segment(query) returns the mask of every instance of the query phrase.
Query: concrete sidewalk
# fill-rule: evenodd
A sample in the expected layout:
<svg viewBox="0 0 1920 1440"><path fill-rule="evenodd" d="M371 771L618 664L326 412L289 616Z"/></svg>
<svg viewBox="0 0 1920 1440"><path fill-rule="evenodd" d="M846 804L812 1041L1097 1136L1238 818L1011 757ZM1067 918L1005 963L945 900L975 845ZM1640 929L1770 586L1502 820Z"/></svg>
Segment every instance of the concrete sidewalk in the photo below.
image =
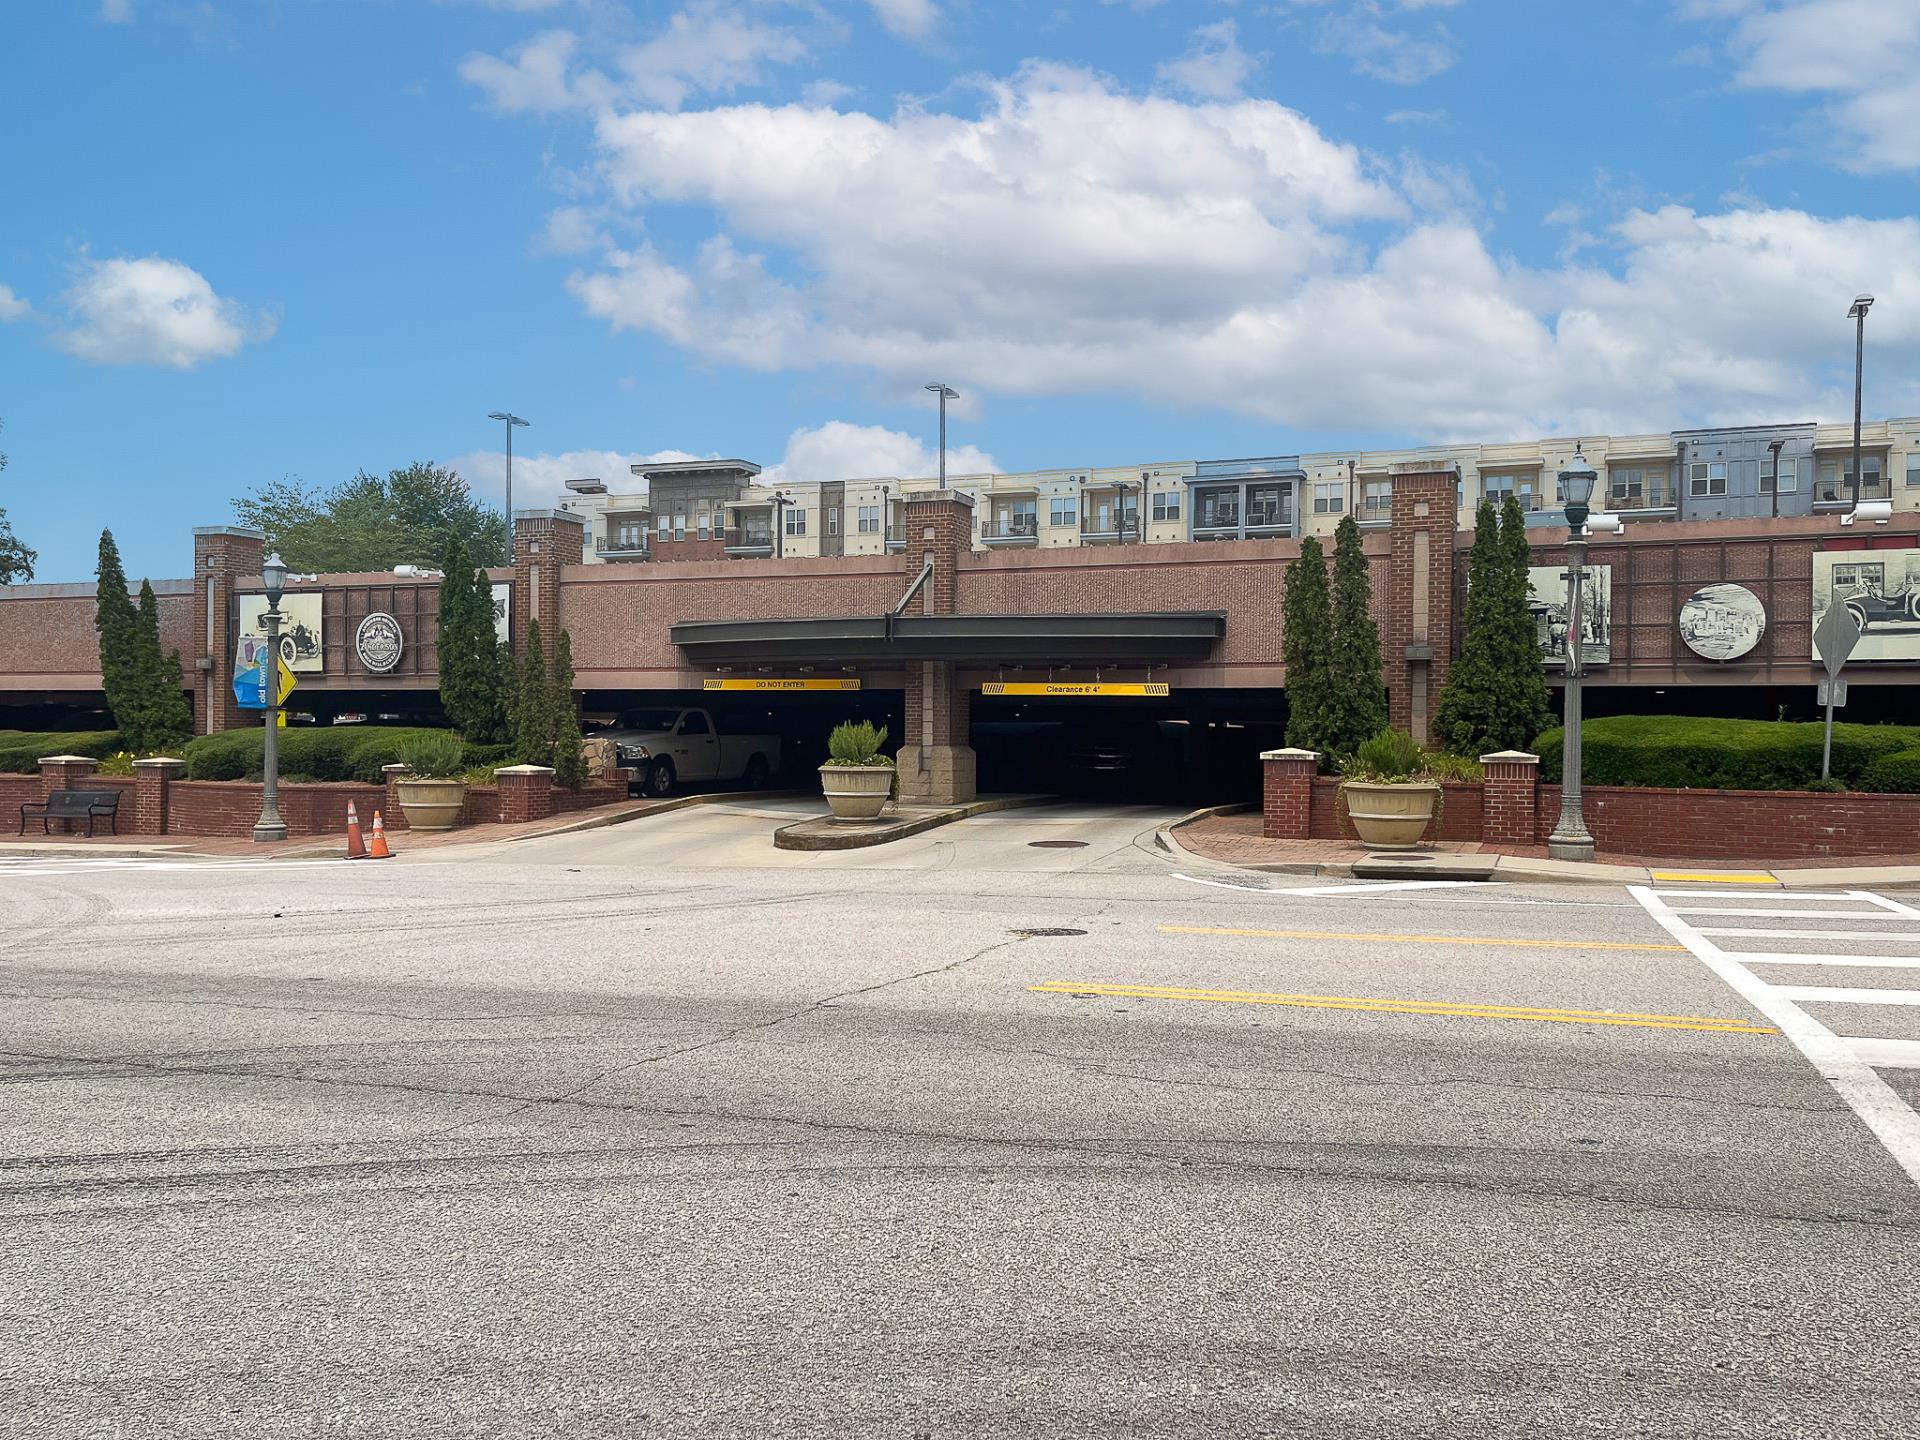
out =
<svg viewBox="0 0 1920 1440"><path fill-rule="evenodd" d="M1262 818L1258 810L1205 810L1160 830L1160 843L1176 856L1205 864L1272 873L1331 877L1496 880L1518 883L1566 883L1633 884L1691 882L1781 888L1857 888L1890 889L1920 887L1920 857L1864 857L1778 864L1731 865L1724 861L1692 861L1667 857L1601 855L1591 865L1548 859L1544 846L1506 847L1467 842L1436 842L1412 852L1378 852L1345 840L1278 840L1261 835Z"/></svg>

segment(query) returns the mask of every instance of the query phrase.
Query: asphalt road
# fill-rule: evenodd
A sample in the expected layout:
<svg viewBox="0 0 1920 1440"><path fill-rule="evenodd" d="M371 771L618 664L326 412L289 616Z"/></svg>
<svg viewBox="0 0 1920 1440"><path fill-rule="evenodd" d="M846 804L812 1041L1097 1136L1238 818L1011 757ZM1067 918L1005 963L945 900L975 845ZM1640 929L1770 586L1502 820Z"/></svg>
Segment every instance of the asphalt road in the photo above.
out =
<svg viewBox="0 0 1920 1440"><path fill-rule="evenodd" d="M685 810L611 830L364 865L188 866L0 861L0 1434L42 1436L1682 1436L1911 1437L1920 1427L1920 1191L1802 1055L1619 889L1482 887L1390 892L1177 867L1151 845L1155 811L1009 811L866 853L787 855L765 842L782 805Z"/></svg>

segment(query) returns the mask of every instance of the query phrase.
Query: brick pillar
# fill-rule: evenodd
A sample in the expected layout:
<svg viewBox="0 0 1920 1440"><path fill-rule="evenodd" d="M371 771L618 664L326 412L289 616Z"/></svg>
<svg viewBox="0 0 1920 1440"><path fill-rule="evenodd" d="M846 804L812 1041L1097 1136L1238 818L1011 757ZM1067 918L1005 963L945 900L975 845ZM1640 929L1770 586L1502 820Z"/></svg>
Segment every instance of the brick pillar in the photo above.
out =
<svg viewBox="0 0 1920 1440"><path fill-rule="evenodd" d="M168 833L169 791L172 782L181 777L186 767L185 760L163 757L136 759L133 763L135 779L132 832L145 835L163 835Z"/></svg>
<svg viewBox="0 0 1920 1440"><path fill-rule="evenodd" d="M1454 543L1458 522L1456 503L1457 474L1453 469L1435 470L1424 462L1391 468L1392 507L1387 624L1383 637L1384 669L1389 695L1390 722L1424 744L1429 739L1429 724L1450 664L1453 638Z"/></svg>
<svg viewBox="0 0 1920 1440"><path fill-rule="evenodd" d="M1318 770L1318 752L1296 748L1283 748L1263 752L1263 835L1268 838L1309 839L1313 785Z"/></svg>
<svg viewBox="0 0 1920 1440"><path fill-rule="evenodd" d="M901 801L943 805L970 802L977 794L976 757L970 746L970 695L958 682L953 663L928 661L909 665L905 708L906 734L898 758ZM948 615L957 610L957 573L961 558L972 550L972 497L959 492L943 490L907 495L904 507L909 579L916 577L930 560L934 571L917 598L920 615Z"/></svg>
<svg viewBox="0 0 1920 1440"><path fill-rule="evenodd" d="M237 526L207 526L194 529L194 620L196 681L194 707L198 733L211 733L258 722L256 713L240 709L231 689L238 609L234 601L235 589L252 581L250 588L256 589L264 555L264 534L260 530Z"/></svg>
<svg viewBox="0 0 1920 1440"><path fill-rule="evenodd" d="M549 766L517 765L499 769L496 773L502 822L511 823L548 818L553 812L551 785L555 771Z"/></svg>
<svg viewBox="0 0 1920 1440"><path fill-rule="evenodd" d="M514 515L514 587L511 619L514 649L520 653L529 621L539 619L546 658L552 660L561 626L560 589L562 567L582 565L584 554L584 520L580 515L560 510L521 510Z"/></svg>
<svg viewBox="0 0 1920 1440"><path fill-rule="evenodd" d="M89 757L58 755L39 759L42 800L56 790L74 788L86 788L98 769L98 760ZM71 833L73 821L62 820L62 833Z"/></svg>
<svg viewBox="0 0 1920 1440"><path fill-rule="evenodd" d="M1482 841L1489 844L1530 845L1537 843L1537 790L1539 759L1534 755L1517 751L1503 751L1480 757L1484 772Z"/></svg>
<svg viewBox="0 0 1920 1440"><path fill-rule="evenodd" d="M383 823L387 829L405 828L406 823L398 791L398 783L410 775L410 768L401 762L382 766L384 790L384 806Z"/></svg>

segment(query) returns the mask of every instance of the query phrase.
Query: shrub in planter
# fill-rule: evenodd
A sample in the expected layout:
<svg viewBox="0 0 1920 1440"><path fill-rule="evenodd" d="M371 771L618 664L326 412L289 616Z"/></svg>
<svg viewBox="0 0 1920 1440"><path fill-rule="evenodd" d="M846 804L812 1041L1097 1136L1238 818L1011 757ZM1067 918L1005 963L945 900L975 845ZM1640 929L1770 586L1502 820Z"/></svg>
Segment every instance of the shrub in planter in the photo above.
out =
<svg viewBox="0 0 1920 1440"><path fill-rule="evenodd" d="M1407 733L1388 729L1364 742L1342 762L1341 803L1361 842L1386 849L1405 849L1418 844L1439 810L1443 795L1429 755Z"/></svg>
<svg viewBox="0 0 1920 1440"><path fill-rule="evenodd" d="M448 731L418 731L407 736L398 747L399 762L407 766L411 774L395 786L410 829L422 831L444 831L457 825L466 800L466 747L459 737Z"/></svg>
<svg viewBox="0 0 1920 1440"><path fill-rule="evenodd" d="M888 735L886 729L864 722L842 722L831 731L828 740L829 759L820 768L823 790L835 820L872 820L879 815L891 793L894 779L894 761L882 751Z"/></svg>

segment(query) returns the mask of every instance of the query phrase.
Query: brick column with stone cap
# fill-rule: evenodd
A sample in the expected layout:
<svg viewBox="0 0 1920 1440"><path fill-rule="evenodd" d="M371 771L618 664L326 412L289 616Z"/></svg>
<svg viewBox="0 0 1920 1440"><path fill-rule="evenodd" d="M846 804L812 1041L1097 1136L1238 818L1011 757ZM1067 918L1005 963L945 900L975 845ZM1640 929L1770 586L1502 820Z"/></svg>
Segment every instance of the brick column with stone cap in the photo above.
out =
<svg viewBox="0 0 1920 1440"><path fill-rule="evenodd" d="M970 742L970 695L957 680L955 664L947 661L925 661L908 666L904 743L897 756L900 800L943 805L969 802L977 796L977 763ZM955 614L957 603L957 571L962 556L971 552L973 498L963 492L939 490L908 495L903 506L909 569L903 583L911 583L931 561L933 572L908 611L926 615Z"/></svg>
<svg viewBox="0 0 1920 1440"><path fill-rule="evenodd" d="M1502 751L1481 756L1484 773L1482 839L1487 844L1530 845L1537 843L1537 791L1539 758L1533 754L1517 751Z"/></svg>
<svg viewBox="0 0 1920 1440"><path fill-rule="evenodd" d="M1311 807L1314 781L1318 771L1318 752L1296 748L1283 748L1263 752L1263 835L1268 838L1289 839L1310 839Z"/></svg>
<svg viewBox="0 0 1920 1440"><path fill-rule="evenodd" d="M237 589L258 590L264 554L264 531L244 526L202 526L194 528L194 626L197 681L194 706L198 732L204 734L258 723L258 713L242 709L232 692L234 652L238 623Z"/></svg>
<svg viewBox="0 0 1920 1440"><path fill-rule="evenodd" d="M383 824L386 829L404 828L406 824L397 786L411 775L410 767L403 763L395 763L381 766L384 788L384 805ZM370 824L370 816L366 822Z"/></svg>
<svg viewBox="0 0 1920 1440"><path fill-rule="evenodd" d="M583 564L585 523L583 516L556 509L517 510L514 517L514 560L515 572L511 623L515 653L524 653L524 639L530 620L539 619L544 650L549 662L554 656L560 629L561 568Z"/></svg>
<svg viewBox="0 0 1920 1440"><path fill-rule="evenodd" d="M554 813L551 786L555 772L552 767L529 765L516 765L497 769L495 777L499 792L500 818L503 823L515 823L548 818Z"/></svg>
<svg viewBox="0 0 1920 1440"><path fill-rule="evenodd" d="M172 782L180 777L187 767L183 759L164 757L149 757L134 760L133 765L135 781L132 826L133 833L147 835L163 835L168 833L169 791Z"/></svg>
<svg viewBox="0 0 1920 1440"><path fill-rule="evenodd" d="M1389 694L1390 723L1424 744L1429 741L1431 720L1451 662L1453 638L1454 568L1458 471L1435 469L1431 462L1411 462L1390 468L1391 514L1389 581L1385 625L1382 631L1383 670Z"/></svg>

